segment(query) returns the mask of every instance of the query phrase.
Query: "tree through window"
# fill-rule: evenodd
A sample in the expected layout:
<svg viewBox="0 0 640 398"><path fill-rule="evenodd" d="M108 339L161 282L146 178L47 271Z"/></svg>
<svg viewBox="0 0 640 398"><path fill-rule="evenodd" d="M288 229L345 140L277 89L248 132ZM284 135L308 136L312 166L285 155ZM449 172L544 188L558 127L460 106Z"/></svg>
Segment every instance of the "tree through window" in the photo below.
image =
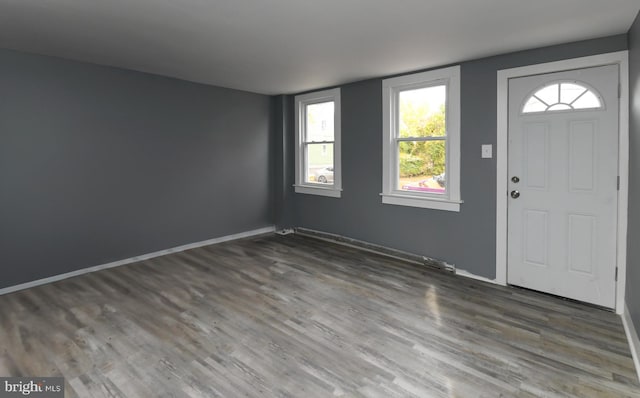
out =
<svg viewBox="0 0 640 398"><path fill-rule="evenodd" d="M382 202L386 204L409 206L451 211L459 211L461 202L460 194L460 66L445 68L391 78L383 80L383 183Z"/></svg>

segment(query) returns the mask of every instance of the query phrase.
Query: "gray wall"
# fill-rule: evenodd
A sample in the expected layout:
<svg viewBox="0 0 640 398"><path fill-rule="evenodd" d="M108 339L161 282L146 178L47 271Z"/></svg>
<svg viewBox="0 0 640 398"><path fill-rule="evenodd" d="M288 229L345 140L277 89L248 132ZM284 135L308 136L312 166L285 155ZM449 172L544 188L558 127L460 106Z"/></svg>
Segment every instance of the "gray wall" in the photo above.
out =
<svg viewBox="0 0 640 398"><path fill-rule="evenodd" d="M640 86L640 12L629 32L630 78L630 141L629 200L628 247L627 270L626 301L636 329L640 333L640 207Z"/></svg>
<svg viewBox="0 0 640 398"><path fill-rule="evenodd" d="M271 134L272 99L267 96L207 86L135 72L9 51L0 50L0 288L32 280L185 244L267 226L273 224Z"/></svg>
<svg viewBox="0 0 640 398"><path fill-rule="evenodd" d="M278 133L286 146L286 154L283 190L277 222L279 227L298 226L337 234L443 260L475 274L493 279L495 275L495 213L496 159L480 159L481 144L496 144L496 71L502 69L627 49L627 35L609 37L526 51L461 63L461 110L462 114L461 139L461 191L464 202L459 213L382 204L379 194L382 189L382 98L381 79L368 80L342 86L342 134L343 196L339 199L293 193L293 145L294 139L293 118L293 96L283 98L287 119Z"/></svg>

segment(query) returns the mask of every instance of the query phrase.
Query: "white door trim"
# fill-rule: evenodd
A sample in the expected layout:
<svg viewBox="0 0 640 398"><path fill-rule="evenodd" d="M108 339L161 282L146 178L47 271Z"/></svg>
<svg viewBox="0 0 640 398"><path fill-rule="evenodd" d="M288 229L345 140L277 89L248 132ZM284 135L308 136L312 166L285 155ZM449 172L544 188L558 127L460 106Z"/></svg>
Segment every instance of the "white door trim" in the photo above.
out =
<svg viewBox="0 0 640 398"><path fill-rule="evenodd" d="M618 278L616 288L616 313L620 314L624 313L624 304L626 277L627 230L628 196L629 138L629 91L628 51L616 52L502 70L497 71L497 143L496 147L497 167L496 202L496 283L503 285L507 285L507 224L508 136L508 80L512 78L614 64L618 64L620 69L619 140L619 162L620 188L618 197L617 244L617 256Z"/></svg>

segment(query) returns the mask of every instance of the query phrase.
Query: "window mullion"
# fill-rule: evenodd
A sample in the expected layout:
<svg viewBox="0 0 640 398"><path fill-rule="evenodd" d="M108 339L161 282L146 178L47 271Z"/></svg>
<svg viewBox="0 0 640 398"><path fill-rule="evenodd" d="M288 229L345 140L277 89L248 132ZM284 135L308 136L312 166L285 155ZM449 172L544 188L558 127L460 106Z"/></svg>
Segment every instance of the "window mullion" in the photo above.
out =
<svg viewBox="0 0 640 398"><path fill-rule="evenodd" d="M334 141L304 141L303 143L304 145L317 144L333 144L336 142Z"/></svg>
<svg viewBox="0 0 640 398"><path fill-rule="evenodd" d="M432 137L397 137L394 139L398 142L417 142L436 141L446 141L447 137L448 136L434 136Z"/></svg>

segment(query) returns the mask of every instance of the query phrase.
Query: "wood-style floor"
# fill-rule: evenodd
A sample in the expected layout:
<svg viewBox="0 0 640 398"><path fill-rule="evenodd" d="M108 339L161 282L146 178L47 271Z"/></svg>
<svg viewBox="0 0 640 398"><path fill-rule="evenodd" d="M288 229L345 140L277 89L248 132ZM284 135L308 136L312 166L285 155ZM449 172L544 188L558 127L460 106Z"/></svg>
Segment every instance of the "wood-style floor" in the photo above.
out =
<svg viewBox="0 0 640 398"><path fill-rule="evenodd" d="M519 289L498 287L338 245L299 236L268 235L183 252L0 296L0 376L65 376L68 397L396 397L640 397L640 389L620 318L613 313Z"/></svg>

